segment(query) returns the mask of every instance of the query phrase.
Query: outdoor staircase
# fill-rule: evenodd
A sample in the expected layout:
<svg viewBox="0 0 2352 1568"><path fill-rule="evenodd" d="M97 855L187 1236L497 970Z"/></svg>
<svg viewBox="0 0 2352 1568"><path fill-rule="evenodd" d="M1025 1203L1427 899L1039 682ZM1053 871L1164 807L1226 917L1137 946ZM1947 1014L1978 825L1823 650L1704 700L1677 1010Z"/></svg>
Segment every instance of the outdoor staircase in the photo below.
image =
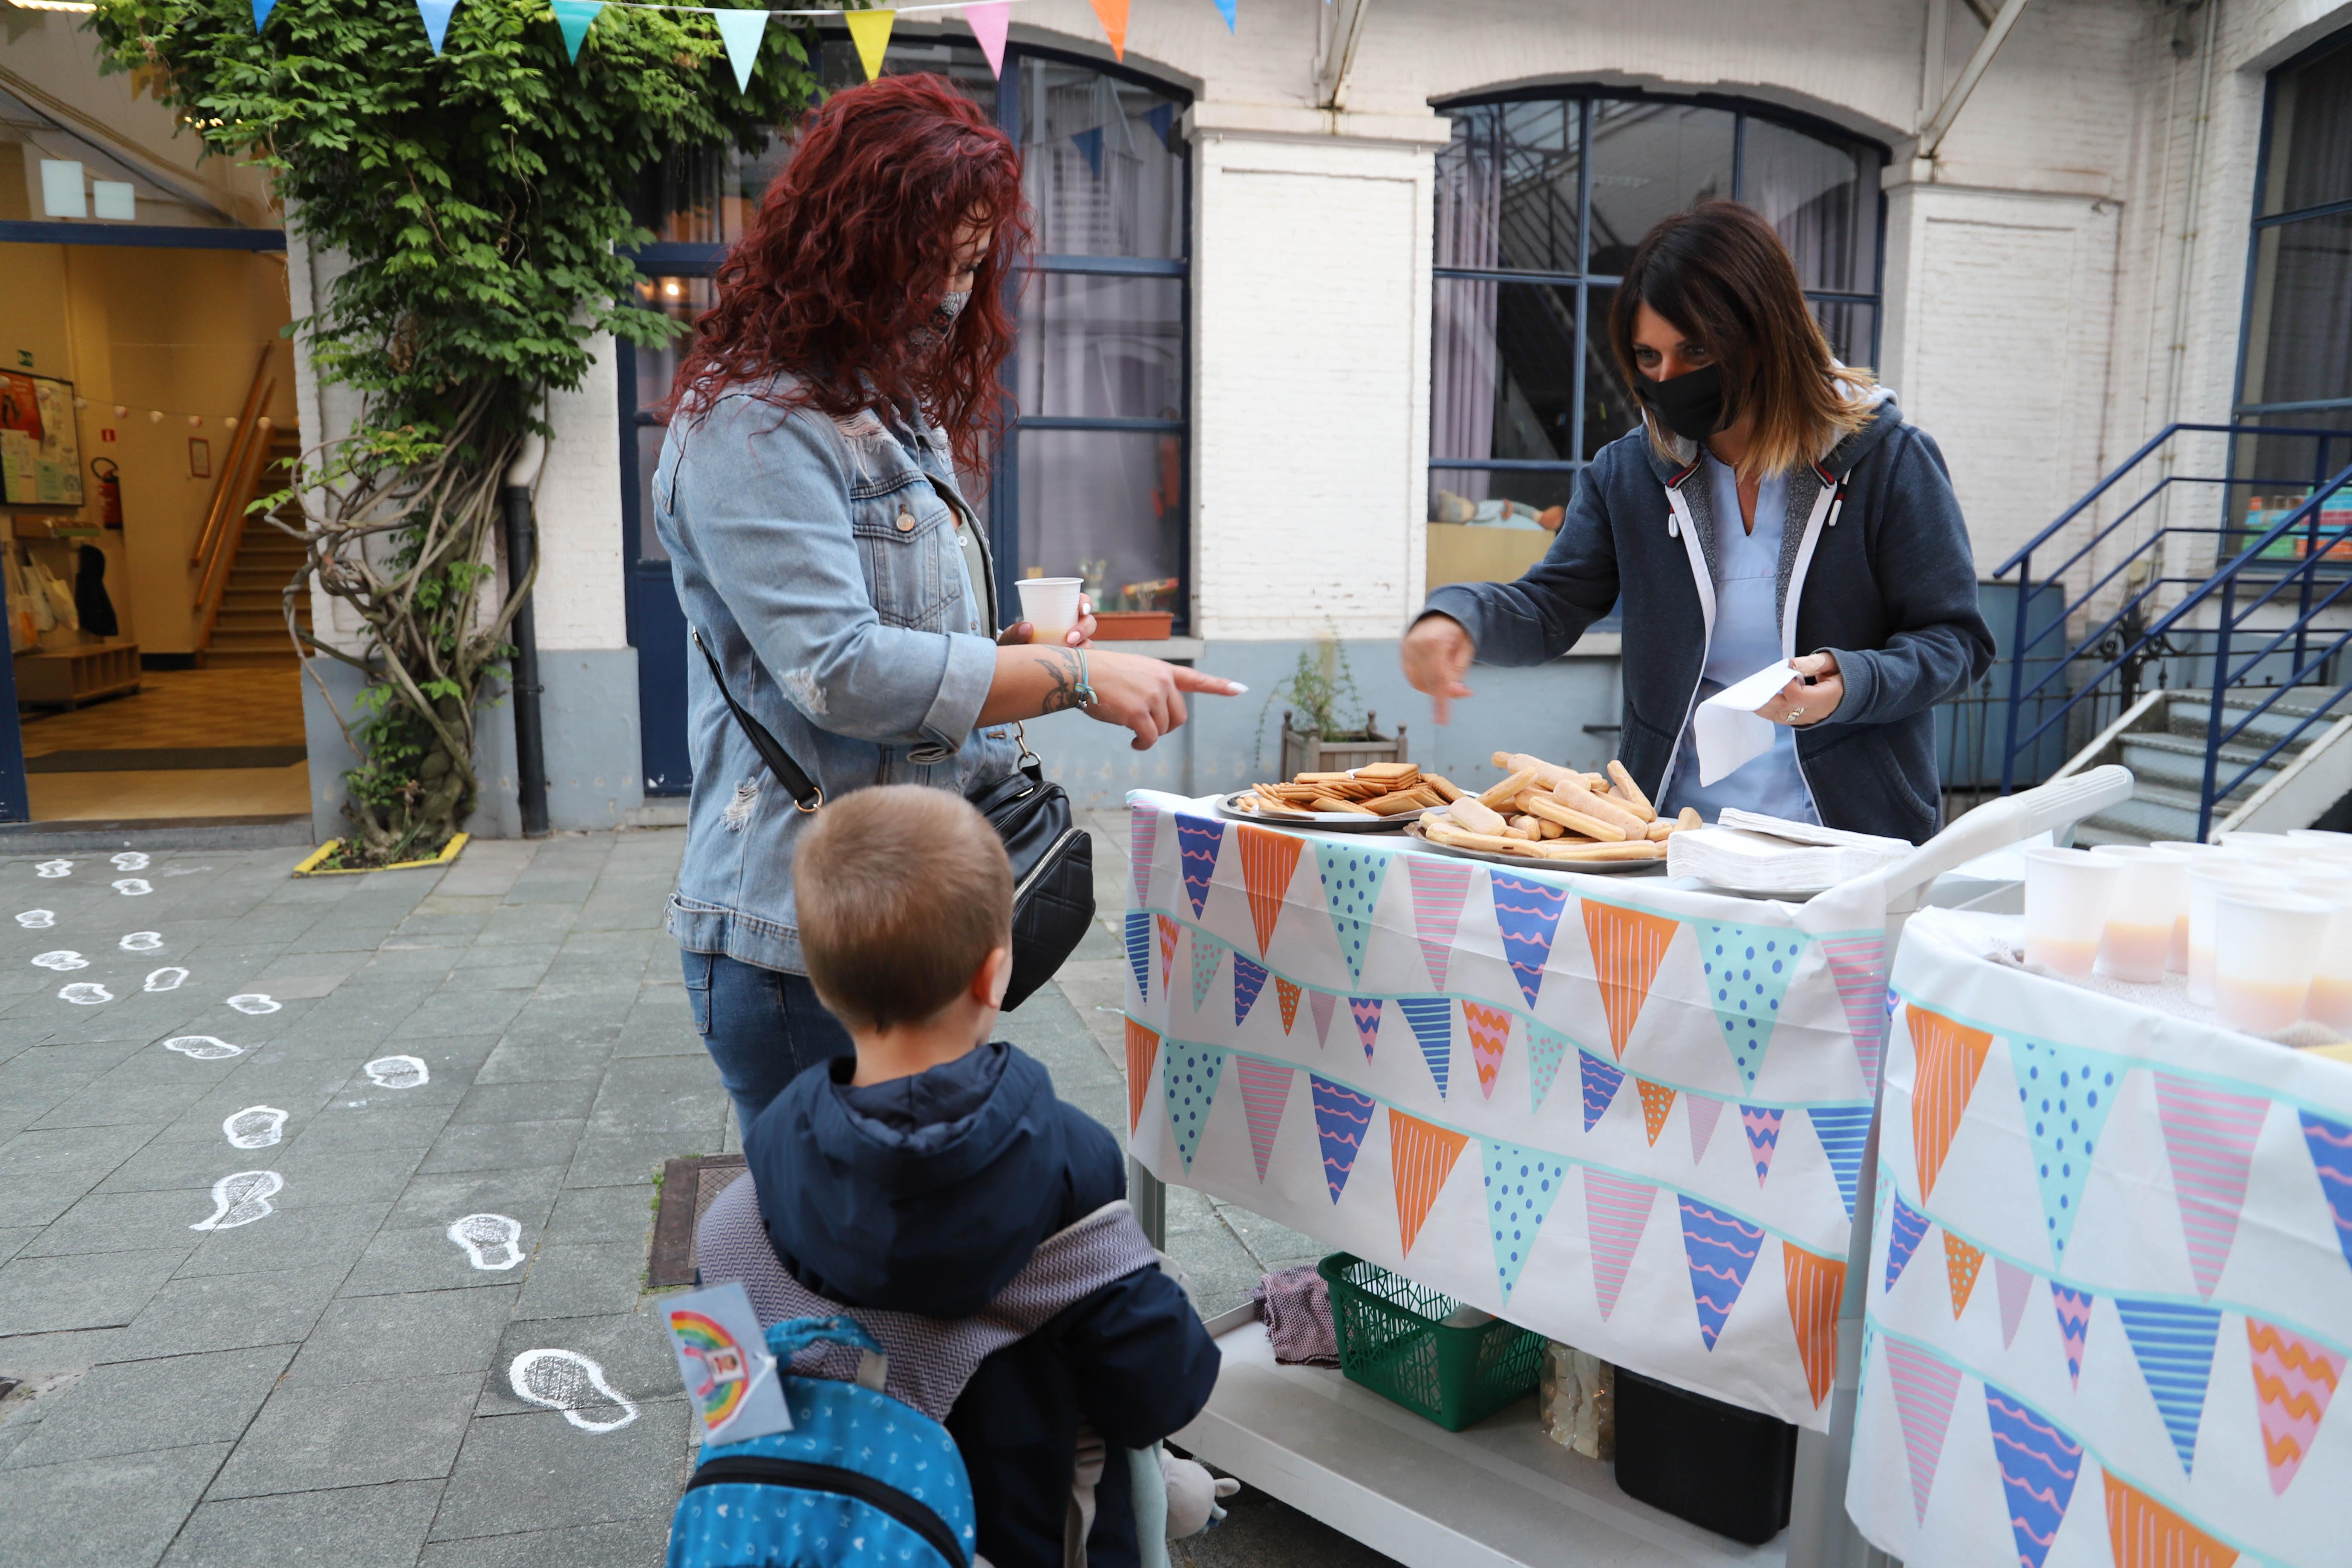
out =
<svg viewBox="0 0 2352 1568"><path fill-rule="evenodd" d="M2213 804L2215 829L2275 831L2307 826L2352 788L2352 746L2342 739L2352 732L2352 701L2330 705L2328 693L2307 688L2280 699L2260 715L2252 710L2267 691L2224 693L2224 732L2243 723L2238 738L2219 748L2217 774L2223 781L2244 773L2243 782ZM2211 713L2211 691L2185 689L2151 693L2105 734L2068 763L2061 776L2118 762L2132 771L2136 783L2133 798L2084 819L2075 829L2078 844L2145 844L2159 840L2197 840Z"/></svg>
<svg viewBox="0 0 2352 1568"><path fill-rule="evenodd" d="M299 656L284 618L283 592L305 561L305 547L266 518L257 515L244 519L215 616L198 652L205 668L295 668ZM300 451L298 433L274 432L254 493L266 494L285 485L288 467ZM298 601L297 622L307 632L310 626L310 605L307 594ZM299 510L288 503L274 515L299 527Z"/></svg>

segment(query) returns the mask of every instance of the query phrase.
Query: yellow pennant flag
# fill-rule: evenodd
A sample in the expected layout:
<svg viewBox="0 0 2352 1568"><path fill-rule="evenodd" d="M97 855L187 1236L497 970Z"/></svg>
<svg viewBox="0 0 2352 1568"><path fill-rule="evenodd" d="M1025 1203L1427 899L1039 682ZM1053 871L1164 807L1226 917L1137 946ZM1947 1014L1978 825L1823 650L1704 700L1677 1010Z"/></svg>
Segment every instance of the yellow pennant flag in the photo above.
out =
<svg viewBox="0 0 2352 1568"><path fill-rule="evenodd" d="M896 13L892 9L844 11L843 19L856 47L867 79L872 81L880 74Z"/></svg>

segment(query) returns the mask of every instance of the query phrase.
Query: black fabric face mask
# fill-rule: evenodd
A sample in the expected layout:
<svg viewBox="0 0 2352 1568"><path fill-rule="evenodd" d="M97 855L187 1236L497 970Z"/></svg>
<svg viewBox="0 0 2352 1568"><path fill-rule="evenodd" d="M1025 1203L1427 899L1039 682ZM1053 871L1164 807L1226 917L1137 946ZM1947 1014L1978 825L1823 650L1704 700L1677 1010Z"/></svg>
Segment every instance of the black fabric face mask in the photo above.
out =
<svg viewBox="0 0 2352 1568"><path fill-rule="evenodd" d="M1723 427L1725 401L1718 365L1710 364L1663 381L1637 374L1636 393L1666 426L1683 438L1701 442Z"/></svg>

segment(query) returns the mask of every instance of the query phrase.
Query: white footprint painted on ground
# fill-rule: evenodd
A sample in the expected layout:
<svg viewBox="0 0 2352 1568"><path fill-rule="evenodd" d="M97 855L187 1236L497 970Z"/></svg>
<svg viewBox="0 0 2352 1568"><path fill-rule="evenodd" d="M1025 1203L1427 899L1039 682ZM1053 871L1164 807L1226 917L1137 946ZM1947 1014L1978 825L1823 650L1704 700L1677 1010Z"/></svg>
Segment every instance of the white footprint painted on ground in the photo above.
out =
<svg viewBox="0 0 2352 1568"><path fill-rule="evenodd" d="M211 1190L216 1211L205 1219L190 1226L191 1230L212 1231L236 1227L259 1220L275 1211L268 1199L281 1190L285 1183L279 1173L267 1170L235 1173L217 1181Z"/></svg>
<svg viewBox="0 0 2352 1568"><path fill-rule="evenodd" d="M273 1146L280 1142L289 1112L264 1105L256 1105L235 1112L222 1122L222 1131L235 1148L249 1150Z"/></svg>
<svg viewBox="0 0 2352 1568"><path fill-rule="evenodd" d="M522 1228L519 1221L501 1215L481 1213L464 1216L449 1225L446 1232L446 1237L465 1249L474 1268L499 1272L515 1268L525 1259L519 1244Z"/></svg>
<svg viewBox="0 0 2352 1568"><path fill-rule="evenodd" d="M283 1005L266 994L242 994L226 998L226 1005L245 1014L255 1016L266 1015L280 1010Z"/></svg>
<svg viewBox="0 0 2352 1568"><path fill-rule="evenodd" d="M47 910L37 909L20 912L15 916L16 921L23 929L33 930L48 929L54 927L56 921L55 912Z"/></svg>
<svg viewBox="0 0 2352 1568"><path fill-rule="evenodd" d="M365 1064L362 1069L373 1083L380 1088L401 1089L418 1087L429 1082L430 1075L427 1064L414 1056L399 1055L377 1058Z"/></svg>
<svg viewBox="0 0 2352 1568"><path fill-rule="evenodd" d="M89 966L89 961L78 952L70 950L58 950L37 955L29 961L35 965L60 972L68 972Z"/></svg>
<svg viewBox="0 0 2352 1568"><path fill-rule="evenodd" d="M116 998L103 984L93 983L76 983L63 987L58 994L61 1000L79 1005L99 1005L111 1002Z"/></svg>
<svg viewBox="0 0 2352 1568"><path fill-rule="evenodd" d="M73 864L71 859L58 858L39 863L36 867L36 875L45 879L69 877Z"/></svg>
<svg viewBox="0 0 2352 1568"><path fill-rule="evenodd" d="M130 878L114 880L111 885L117 892L128 896L137 896L148 894L152 891L151 884L143 879Z"/></svg>
<svg viewBox="0 0 2352 1568"><path fill-rule="evenodd" d="M610 1386L600 1365L583 1355L562 1349L542 1348L523 1352L510 1363L509 1384L517 1396L562 1412L572 1425L593 1435L621 1429L638 1417L638 1406Z"/></svg>
<svg viewBox="0 0 2352 1568"><path fill-rule="evenodd" d="M151 863L150 857L143 852L126 851L116 854L110 858L111 863L117 869L127 872L147 869Z"/></svg>
<svg viewBox="0 0 2352 1568"><path fill-rule="evenodd" d="M165 992L178 988L189 976L190 972L184 967L168 966L152 972L146 977L142 989L147 992Z"/></svg>
<svg viewBox="0 0 2352 1568"><path fill-rule="evenodd" d="M160 951L163 944L161 933L156 931L134 931L124 935L118 943L121 951L142 952Z"/></svg>
<svg viewBox="0 0 2352 1568"><path fill-rule="evenodd" d="M173 1037L163 1042L165 1048L184 1054L196 1060L217 1060L242 1054L245 1048L206 1035Z"/></svg>

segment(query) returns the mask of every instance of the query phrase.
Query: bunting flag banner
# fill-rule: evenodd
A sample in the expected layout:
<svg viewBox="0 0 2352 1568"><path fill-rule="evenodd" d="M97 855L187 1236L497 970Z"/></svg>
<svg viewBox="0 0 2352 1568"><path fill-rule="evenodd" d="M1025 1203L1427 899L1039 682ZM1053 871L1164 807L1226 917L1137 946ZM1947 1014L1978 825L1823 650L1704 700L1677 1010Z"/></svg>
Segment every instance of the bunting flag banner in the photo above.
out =
<svg viewBox="0 0 2352 1568"><path fill-rule="evenodd" d="M1388 1118L1401 1248L1408 1258L1424 1220L1468 1140L1467 1134L1445 1129L1391 1109Z"/></svg>
<svg viewBox="0 0 2352 1568"><path fill-rule="evenodd" d="M1530 1010L1536 1005L1555 935L1568 896L1565 889L1495 871L1489 873L1489 884L1504 952Z"/></svg>
<svg viewBox="0 0 2352 1568"><path fill-rule="evenodd" d="M1960 1319L1971 1296L1985 1259L1985 1253L1946 1229L1944 1236L1948 1280L1954 1321Z"/></svg>
<svg viewBox="0 0 2352 1568"><path fill-rule="evenodd" d="M2076 1290L2052 1280L2051 1287L2053 1305L2058 1320L2066 1363L2073 1385L2079 1389L2081 1369L2084 1358L2088 1331L2091 1324L2094 1298L2090 1292Z"/></svg>
<svg viewBox="0 0 2352 1568"><path fill-rule="evenodd" d="M1452 951L1475 868L1469 862L1414 855L1406 863L1414 911L1415 934L1434 990L1444 992Z"/></svg>
<svg viewBox="0 0 2352 1568"><path fill-rule="evenodd" d="M1664 956L1682 922L1670 917L1600 902L1589 898L1580 900L1614 1058L1620 1061Z"/></svg>
<svg viewBox="0 0 2352 1568"><path fill-rule="evenodd" d="M1891 1291L1930 1226L1927 1216L1910 1208L1890 1185L1891 1210L1888 1250L1885 1270L1883 1290Z"/></svg>
<svg viewBox="0 0 2352 1568"><path fill-rule="evenodd" d="M1230 35L1236 27L1238 0L1215 0L1218 8L1227 23Z"/></svg>
<svg viewBox="0 0 2352 1568"><path fill-rule="evenodd" d="M1175 815L1182 880L1195 920L1202 917L1224 835L1223 823L1179 813Z"/></svg>
<svg viewBox="0 0 2352 1568"><path fill-rule="evenodd" d="M1530 1022L1526 1027L1531 1112L1539 1112L1570 1047L1566 1038Z"/></svg>
<svg viewBox="0 0 2352 1568"><path fill-rule="evenodd" d="M1917 1080L1912 1105L1913 1135L1921 1199L1931 1197L1935 1183L1992 1042L1990 1032L1968 1028L1930 1011L1911 1005L1906 1014L1917 1060Z"/></svg>
<svg viewBox="0 0 2352 1568"><path fill-rule="evenodd" d="M1675 1089L1637 1078L1635 1081L1643 1108L1643 1121L1649 1145L1654 1147L1664 1129L1676 1095Z"/></svg>
<svg viewBox="0 0 2352 1568"><path fill-rule="evenodd" d="M2347 1264L2352 1266L2352 1124L2341 1123L2304 1110L2298 1117L2322 1194L2332 1217L2336 1237Z"/></svg>
<svg viewBox="0 0 2352 1568"><path fill-rule="evenodd" d="M1780 1008L1796 970L1804 938L1790 929L1728 922L1693 921L1717 1022L1744 1083L1752 1089L1769 1044Z"/></svg>
<svg viewBox="0 0 2352 1568"><path fill-rule="evenodd" d="M1685 1091L1684 1097L1691 1144L1693 1165L1698 1164L1703 1159L1725 1105L1723 1100L1692 1091Z"/></svg>
<svg viewBox="0 0 2352 1568"><path fill-rule="evenodd" d="M1784 1240L1781 1245L1784 1266L1785 1291L1793 1331L1813 1403L1818 1409L1833 1384L1838 1363L1839 1316L1846 1268L1845 1259L1815 1255Z"/></svg>
<svg viewBox="0 0 2352 1568"><path fill-rule="evenodd" d="M1164 816L1162 813L1139 804L1130 806L1129 818L1130 847L1130 900L1137 907L1150 906L1153 856L1156 847L1158 828ZM992 4L967 5L966 16L969 20L975 11L1003 12L1009 16L1011 0L996 0Z"/></svg>
<svg viewBox="0 0 2352 1568"><path fill-rule="evenodd" d="M1227 1053L1223 1047L1170 1040L1161 1057L1163 1067L1163 1098L1166 1111L1185 1166L1189 1169L1206 1124Z"/></svg>
<svg viewBox="0 0 2352 1568"><path fill-rule="evenodd" d="M720 35L741 92L747 92L769 16L768 11L713 8L709 14Z"/></svg>
<svg viewBox="0 0 2352 1568"><path fill-rule="evenodd" d="M1885 935L1881 934L1822 939L1822 945L1847 1017L1853 1047L1869 1094L1876 1096L1888 1021Z"/></svg>
<svg viewBox="0 0 2352 1568"><path fill-rule="evenodd" d="M2103 1472L2110 1544L2116 1568L2229 1568L2239 1559L2238 1552L2194 1526L2158 1501L2117 1479L2112 1472Z"/></svg>
<svg viewBox="0 0 2352 1568"><path fill-rule="evenodd" d="M2005 1495L2021 1568L2043 1568L2084 1467L2084 1447L2040 1412L1989 1383L1985 1388L1994 1452Z"/></svg>
<svg viewBox="0 0 2352 1568"><path fill-rule="evenodd" d="M2254 1147L2269 1108L2267 1097L2235 1094L2158 1070L2155 1075L2157 1101L2193 1275L2200 1297L2211 1298L2232 1247L2245 1197Z"/></svg>
<svg viewBox="0 0 2352 1568"><path fill-rule="evenodd" d="M1593 1282L1599 1312L1604 1322L1611 1316L1654 1205L1656 1187L1650 1184L1617 1176L1592 1166L1583 1168L1583 1177Z"/></svg>
<svg viewBox="0 0 2352 1568"><path fill-rule="evenodd" d="M1698 1203L1685 1194L1677 1199L1685 1253L1701 1337L1706 1349L1712 1352L1745 1286L1760 1250L1764 1234L1761 1228Z"/></svg>
<svg viewBox="0 0 2352 1568"><path fill-rule="evenodd" d="M1780 1109L1742 1104L1741 1120L1759 1189L1765 1184L1778 1143L1784 1113Z"/></svg>
<svg viewBox="0 0 2352 1568"><path fill-rule="evenodd" d="M1492 1140L1482 1140L1485 1171L1485 1187L1496 1271L1504 1300L1507 1303L1522 1272L1538 1231L1549 1212L1566 1176L1566 1164L1549 1155Z"/></svg>
<svg viewBox="0 0 2352 1568"><path fill-rule="evenodd" d="M1310 1094L1324 1173L1332 1203L1337 1205L1367 1135L1375 1103L1370 1097L1310 1073Z"/></svg>
<svg viewBox="0 0 2352 1568"><path fill-rule="evenodd" d="M2311 1449L2319 1426L2340 1384L2347 1358L2346 1354L2249 1315L2246 1323L2263 1447L2273 1495L2283 1496Z"/></svg>
<svg viewBox="0 0 2352 1568"><path fill-rule="evenodd" d="M1512 1015L1501 1009L1485 1006L1464 998L1461 1004L1473 1056L1474 1065L1484 1097L1491 1100L1495 1085L1507 1048Z"/></svg>
<svg viewBox="0 0 2352 1568"><path fill-rule="evenodd" d="M1383 998L1349 998L1348 1003L1367 1062L1373 1058L1380 1025Z"/></svg>
<svg viewBox="0 0 2352 1568"><path fill-rule="evenodd" d="M962 7L963 15L990 64L992 75L1001 79L1012 5L1009 0L969 0ZM1148 856L1149 848L1145 847L1139 852Z"/></svg>
<svg viewBox="0 0 2352 1568"><path fill-rule="evenodd" d="M2019 1037L2011 1040L2011 1066L2016 1077L2054 1264L2063 1264L2064 1246L2071 1235L2099 1137L2114 1104L2126 1063L2112 1053L2063 1047Z"/></svg>
<svg viewBox="0 0 2352 1568"><path fill-rule="evenodd" d="M2012 1345L2036 1278L2031 1272L1998 1257L1993 1259L2001 1324L2002 1343L2005 1350Z"/></svg>
<svg viewBox="0 0 2352 1568"><path fill-rule="evenodd" d="M2119 1297L2114 1301L2138 1367L2171 1439L2184 1475L2192 1475L2196 1443L2210 1380L2221 1318L2220 1311L2182 1302Z"/></svg>
<svg viewBox="0 0 2352 1568"><path fill-rule="evenodd" d="M276 0L252 0L252 11L257 33L260 32L266 25L267 19L274 8Z"/></svg>
<svg viewBox="0 0 2352 1568"><path fill-rule="evenodd" d="M1292 1033L1302 989L1297 984L1276 976L1276 984L1284 1033L1286 1037Z"/></svg>
<svg viewBox="0 0 2352 1568"><path fill-rule="evenodd" d="M1234 1073L1244 1105L1245 1122L1260 1183L1264 1181L1295 1069L1288 1066L1246 1056L1234 1058Z"/></svg>
<svg viewBox="0 0 2352 1568"><path fill-rule="evenodd" d="M1391 857L1380 851L1317 840L1313 846L1327 907L1343 959L1354 982L1361 982L1366 943Z"/></svg>
<svg viewBox="0 0 2352 1568"><path fill-rule="evenodd" d="M1916 1519L1922 1522L1939 1464L1961 1378L1959 1369L1899 1339L1879 1340L1907 1460Z"/></svg>
<svg viewBox="0 0 2352 1568"><path fill-rule="evenodd" d="M892 10L844 11L841 19L850 34L867 81L875 80L880 74L896 13ZM564 1L555 0L559 6Z"/></svg>
<svg viewBox="0 0 2352 1568"><path fill-rule="evenodd" d="M1399 999L1399 1006L1410 1025L1442 1100L1448 1095L1452 1038L1452 1005L1444 996L1409 996Z"/></svg>
<svg viewBox="0 0 2352 1568"><path fill-rule="evenodd" d="M1260 958L1264 958L1285 902L1286 894L1305 843L1295 836L1245 824L1235 825L1246 897Z"/></svg>
<svg viewBox="0 0 2352 1568"><path fill-rule="evenodd" d="M1093 7L1102 26L1116 58L1123 62L1130 0L1091 0Z"/></svg>
<svg viewBox="0 0 2352 1568"><path fill-rule="evenodd" d="M1130 1017L1125 1020L1125 1042L1130 1133L1134 1132L1139 1124L1141 1110L1160 1042L1158 1034Z"/></svg>
<svg viewBox="0 0 2352 1568"><path fill-rule="evenodd" d="M1311 1014L1315 1023L1318 1048L1327 1046L1328 1030L1339 998L1335 994L1318 990L1310 993L1308 998ZM1369 1058L1369 1042L1367 1047Z"/></svg>
<svg viewBox="0 0 2352 1568"><path fill-rule="evenodd" d="M435 56L442 54L447 26L458 0L416 0L417 8ZM763 23L766 13L758 13Z"/></svg>
<svg viewBox="0 0 2352 1568"><path fill-rule="evenodd" d="M1137 986L1139 997L1148 1001L1152 917L1149 910L1127 910L1125 921L1125 943L1128 959Z"/></svg>
<svg viewBox="0 0 2352 1568"><path fill-rule="evenodd" d="M1623 1069L1580 1049L1578 1053L1585 1131L1591 1132L1610 1107L1623 1079Z"/></svg>
<svg viewBox="0 0 2352 1568"><path fill-rule="evenodd" d="M1180 928L1172 919L1163 914L1156 917L1162 990L1167 988L1172 971L1172 963Z"/></svg>
<svg viewBox="0 0 2352 1568"><path fill-rule="evenodd" d="M1239 1027L1246 1019L1261 992L1267 977L1267 971L1238 951L1233 953L1233 998L1235 1027Z"/></svg>
<svg viewBox="0 0 2352 1568"><path fill-rule="evenodd" d="M569 58L576 64L582 46L593 24L604 6L604 0L551 0L551 8L563 39Z"/></svg>
<svg viewBox="0 0 2352 1568"><path fill-rule="evenodd" d="M1852 1219L1856 1203L1859 1171L1868 1138L1873 1114L1870 1106L1858 1104L1847 1106L1815 1106L1807 1108L1807 1114L1828 1161L1848 1218Z"/></svg>
<svg viewBox="0 0 2352 1568"><path fill-rule="evenodd" d="M1191 936L1192 984L1192 1009L1197 1013L1202 1005L1226 951L1223 944L1195 928Z"/></svg>

